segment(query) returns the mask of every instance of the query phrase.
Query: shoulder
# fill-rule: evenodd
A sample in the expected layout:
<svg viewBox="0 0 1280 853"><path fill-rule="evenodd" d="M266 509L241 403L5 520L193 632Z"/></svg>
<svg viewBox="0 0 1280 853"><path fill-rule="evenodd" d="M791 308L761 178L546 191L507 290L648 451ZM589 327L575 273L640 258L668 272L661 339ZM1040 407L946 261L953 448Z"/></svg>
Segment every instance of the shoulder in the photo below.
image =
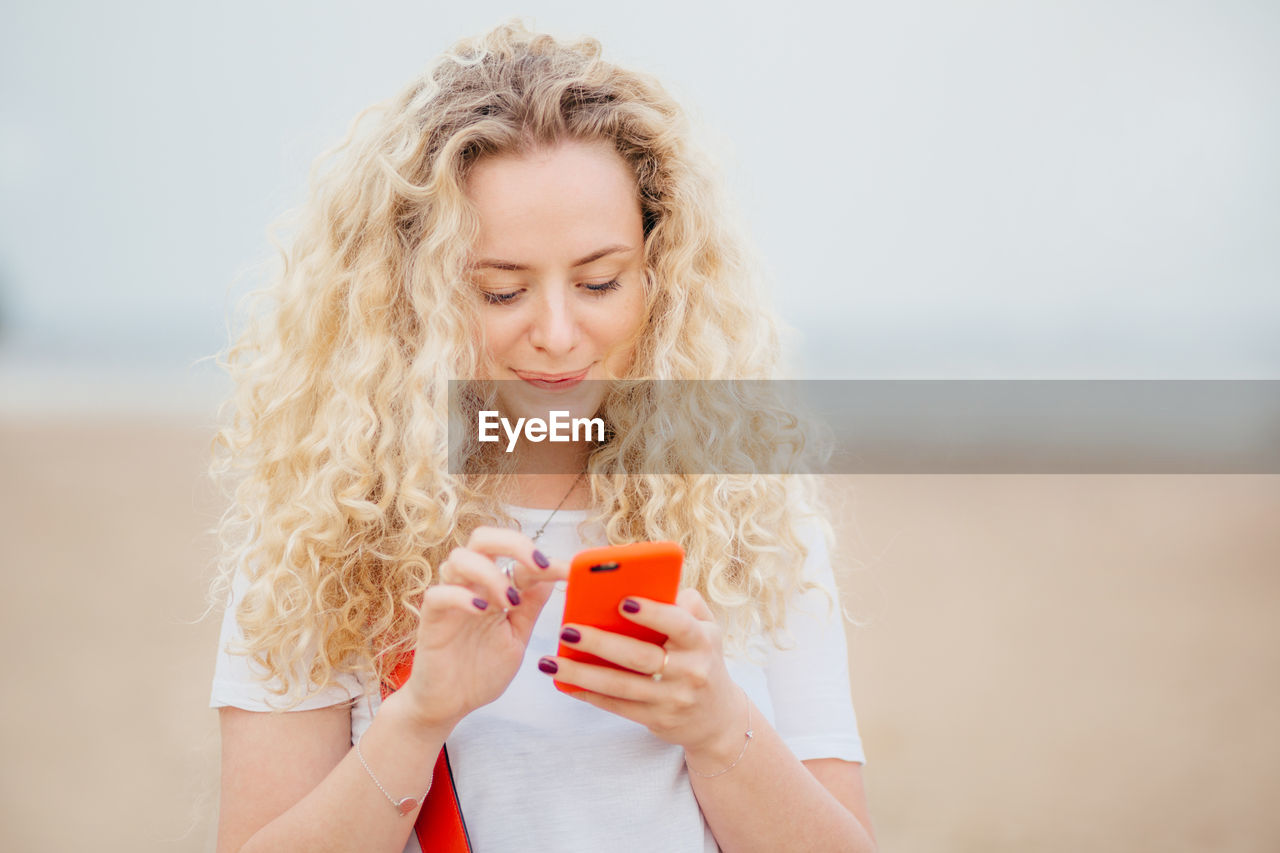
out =
<svg viewBox="0 0 1280 853"><path fill-rule="evenodd" d="M220 628L210 700L210 708L229 707L258 712L286 710L303 711L349 704L366 692L367 686L361 678L351 673L337 673L334 683L303 696L296 703L290 700L286 688L253 660L243 647L244 636L237 618L238 607L249 586L249 579L242 573L237 573L233 579L229 597ZM309 660L318 652L314 645L301 653L293 674L294 683L305 683Z"/></svg>
<svg viewBox="0 0 1280 853"><path fill-rule="evenodd" d="M803 552L803 562L795 578L790 599L789 614L797 610L812 612L813 605L820 602L834 604L838 607L839 591L832 559L832 527L826 515L810 508L808 504L801 504L795 518L793 530Z"/></svg>
<svg viewBox="0 0 1280 853"><path fill-rule="evenodd" d="M799 759L838 759L842 762L861 762L865 760L852 701L845 619L831 558L829 540L830 526L824 517L812 514L799 519L794 530L806 550L798 585L789 598L785 628L773 643L766 643L764 672L778 732Z"/></svg>

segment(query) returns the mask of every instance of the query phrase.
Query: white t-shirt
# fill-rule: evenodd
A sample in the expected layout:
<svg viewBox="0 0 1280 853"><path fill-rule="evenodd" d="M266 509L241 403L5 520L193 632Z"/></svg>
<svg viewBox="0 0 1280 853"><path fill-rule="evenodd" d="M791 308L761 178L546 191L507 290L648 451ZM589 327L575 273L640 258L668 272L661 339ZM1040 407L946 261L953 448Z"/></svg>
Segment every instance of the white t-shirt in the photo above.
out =
<svg viewBox="0 0 1280 853"><path fill-rule="evenodd" d="M536 666L539 657L557 654L564 601L562 588L552 593L537 621L522 666L500 699L469 714L446 741L458 796L475 853L503 853L510 850L711 852L719 850L693 793L681 748L664 742L638 724L562 694ZM828 619L825 597L812 591L793 600L787 627L795 646L781 651L761 636L744 656L726 658L728 671L799 759L834 758L865 763L851 698L843 624L836 609ZM232 604L224 617L210 707L232 706L255 711L271 710L268 692L245 657L226 654L226 642L239 635ZM352 742L368 728L381 702L374 680L351 676L298 706L296 711L352 702ZM537 544L551 558L567 560L581 549L606 544L602 529L595 527L580 537L577 529L589 513L561 509L551 521ZM834 591L833 575L825 543L816 525L806 528L806 577ZM549 510L507 507L526 535L532 535L549 517ZM405 853L420 853L416 838L411 832ZM243 581L232 588L235 601L243 594Z"/></svg>

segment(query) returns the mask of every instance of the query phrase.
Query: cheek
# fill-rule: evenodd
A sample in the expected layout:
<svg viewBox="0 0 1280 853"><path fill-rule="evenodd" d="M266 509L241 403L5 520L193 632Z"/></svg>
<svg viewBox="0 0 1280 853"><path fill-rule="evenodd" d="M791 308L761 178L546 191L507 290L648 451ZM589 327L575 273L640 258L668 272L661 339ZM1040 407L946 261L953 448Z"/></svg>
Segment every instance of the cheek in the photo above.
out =
<svg viewBox="0 0 1280 853"><path fill-rule="evenodd" d="M642 294L619 311L617 308L601 319L599 340L601 348L614 351L613 360L629 364L638 338L645 324L645 304Z"/></svg>
<svg viewBox="0 0 1280 853"><path fill-rule="evenodd" d="M485 361L491 364L502 360L503 355L509 351L513 344L516 335L511 318L493 315L484 318L482 322L483 338L483 356Z"/></svg>
<svg viewBox="0 0 1280 853"><path fill-rule="evenodd" d="M636 294L626 314L624 337L630 338L642 335L648 322L645 294L641 292Z"/></svg>

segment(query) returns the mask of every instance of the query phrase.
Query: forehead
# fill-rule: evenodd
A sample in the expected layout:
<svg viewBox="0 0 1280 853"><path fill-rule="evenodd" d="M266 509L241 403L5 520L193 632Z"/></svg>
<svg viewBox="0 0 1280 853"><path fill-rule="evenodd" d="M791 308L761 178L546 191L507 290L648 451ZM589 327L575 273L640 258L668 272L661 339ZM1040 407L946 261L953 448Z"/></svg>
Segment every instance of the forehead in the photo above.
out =
<svg viewBox="0 0 1280 853"><path fill-rule="evenodd" d="M469 173L465 191L480 217L480 232L475 253L482 257L498 256L516 262L545 262L554 264L561 255L579 257L610 243L640 244L643 224L635 177L626 163L606 142L569 141L527 153L496 155L480 160Z"/></svg>

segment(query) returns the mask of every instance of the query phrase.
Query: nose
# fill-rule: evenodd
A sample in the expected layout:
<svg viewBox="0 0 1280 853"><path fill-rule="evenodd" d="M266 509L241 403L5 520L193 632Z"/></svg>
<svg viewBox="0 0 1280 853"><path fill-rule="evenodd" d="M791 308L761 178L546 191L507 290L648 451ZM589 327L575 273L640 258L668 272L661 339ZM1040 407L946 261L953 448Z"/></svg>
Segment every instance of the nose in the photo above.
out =
<svg viewBox="0 0 1280 853"><path fill-rule="evenodd" d="M569 354L579 342L580 329L571 303L569 286L557 285L543 288L543 300L537 315L534 319L530 331L530 340L533 346L553 357L559 357Z"/></svg>

